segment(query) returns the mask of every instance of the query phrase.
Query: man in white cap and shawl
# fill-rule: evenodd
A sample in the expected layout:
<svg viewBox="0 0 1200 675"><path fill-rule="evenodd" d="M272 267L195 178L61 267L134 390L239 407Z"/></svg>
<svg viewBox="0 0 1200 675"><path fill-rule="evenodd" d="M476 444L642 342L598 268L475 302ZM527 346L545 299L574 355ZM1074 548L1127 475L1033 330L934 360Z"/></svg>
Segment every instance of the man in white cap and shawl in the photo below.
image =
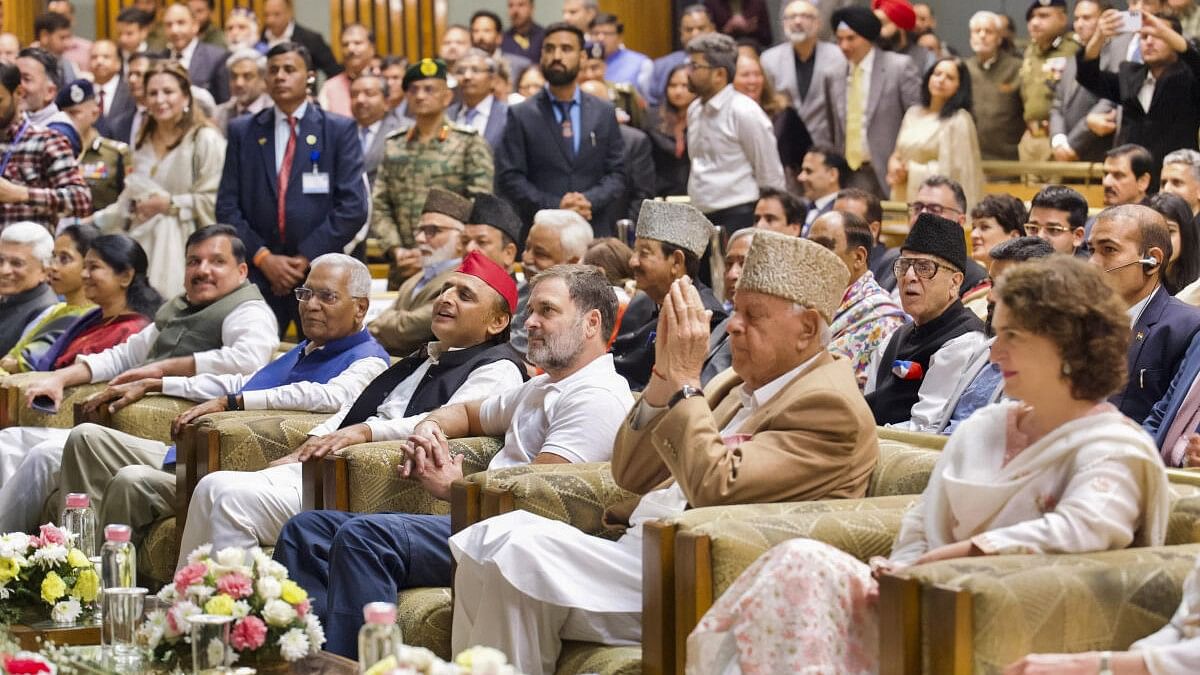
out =
<svg viewBox="0 0 1200 675"><path fill-rule="evenodd" d="M737 290L738 311L729 322L733 367L700 391L700 373L707 350L710 315L689 277L671 283L658 317L655 374L619 430L613 449L612 473L619 486L643 496L606 514L606 522L628 528L617 541L590 536L564 523L519 510L483 521L450 538L456 562L453 652L475 644L504 650L519 671L534 675L554 672L563 639L632 646L641 643L643 523L680 514L686 507L863 497L879 454L873 417L858 389L850 363L826 352L830 318L836 311L848 281L848 270L835 254L811 241L766 231L755 234Z"/></svg>
<svg viewBox="0 0 1200 675"><path fill-rule="evenodd" d="M612 351L617 372L627 379L632 390L641 391L650 381L655 361L657 326L660 309L674 281L686 276L698 280L700 264L713 232L712 223L697 209L687 204L645 200L639 212L633 256L630 261L638 291L626 309ZM727 317L722 304L706 285L693 281L704 307L711 312L711 328Z"/></svg>

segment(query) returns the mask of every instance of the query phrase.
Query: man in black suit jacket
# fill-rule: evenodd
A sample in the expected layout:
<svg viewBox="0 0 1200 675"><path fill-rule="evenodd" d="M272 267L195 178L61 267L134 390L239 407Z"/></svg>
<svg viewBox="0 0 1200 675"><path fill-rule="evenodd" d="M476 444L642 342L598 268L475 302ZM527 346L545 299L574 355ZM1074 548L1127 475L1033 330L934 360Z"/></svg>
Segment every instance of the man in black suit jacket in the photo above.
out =
<svg viewBox="0 0 1200 675"><path fill-rule="evenodd" d="M445 113L448 119L461 125L473 127L482 135L495 153L503 138L507 115L508 105L494 96L493 92L498 70L496 60L481 49L473 48L455 63L453 70L458 82L458 93L461 100L451 105Z"/></svg>
<svg viewBox="0 0 1200 675"><path fill-rule="evenodd" d="M331 48L320 34L295 23L293 4L292 0L266 0L263 5L263 21L264 29L260 38L269 45L273 46L279 42L290 41L303 45L311 56L314 67L324 73L326 77L332 77L342 72L343 68L334 57Z"/></svg>
<svg viewBox="0 0 1200 675"><path fill-rule="evenodd" d="M1200 326L1200 310L1172 297L1161 284L1171 252L1171 240L1164 218L1150 208L1138 204L1108 207L1098 215L1088 241L1092 253L1089 261L1105 271L1104 280L1119 296L1129 311L1132 334L1127 360L1129 377L1126 386L1109 400L1124 414L1140 424L1146 419L1154 405L1166 396L1170 384ZM1095 367L1111 367L1113 364L1096 364Z"/></svg>
<svg viewBox="0 0 1200 675"><path fill-rule="evenodd" d="M1156 169L1169 151L1181 148L1197 149L1197 134L1200 129L1200 53L1180 34L1178 19L1157 17L1142 11L1141 52L1144 63L1123 62L1116 74L1101 69L1100 57L1102 48L1120 29L1122 18L1116 10L1108 10L1101 16L1100 25L1084 50L1077 54L1077 81L1098 97L1118 101L1122 109L1121 124L1114 145L1135 143L1148 149L1154 157Z"/></svg>
<svg viewBox="0 0 1200 675"><path fill-rule="evenodd" d="M217 105L226 102L230 95L228 70L225 63L229 52L198 40L198 23L187 4L175 4L167 8L163 15L166 36L168 43L168 57L181 63L187 67L192 84L210 91Z"/></svg>
<svg viewBox="0 0 1200 675"><path fill-rule="evenodd" d="M582 31L565 23L556 23L546 28L540 65L547 81L547 87L524 102L509 108L504 137L496 156L497 192L514 204L528 229L537 210L559 208L574 210L590 221L597 237L612 236L616 219L622 218L621 198L626 189L624 146L613 107L609 102L581 92L576 84L584 40Z"/></svg>

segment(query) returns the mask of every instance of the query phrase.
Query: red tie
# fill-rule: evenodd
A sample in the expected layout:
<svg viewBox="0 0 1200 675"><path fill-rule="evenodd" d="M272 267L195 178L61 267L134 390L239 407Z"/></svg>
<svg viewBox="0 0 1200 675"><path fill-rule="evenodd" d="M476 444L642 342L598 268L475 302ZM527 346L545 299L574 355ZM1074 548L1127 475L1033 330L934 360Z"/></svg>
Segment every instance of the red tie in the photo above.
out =
<svg viewBox="0 0 1200 675"><path fill-rule="evenodd" d="M103 89L99 89L98 94L98 102L101 116L106 115L105 97L105 93Z"/></svg>
<svg viewBox="0 0 1200 675"><path fill-rule="evenodd" d="M289 115L287 119L289 126L289 136L278 177L278 192L277 217L281 244L284 240L286 228L285 222L286 198L292 164L294 158L296 142L296 121L294 117Z"/></svg>

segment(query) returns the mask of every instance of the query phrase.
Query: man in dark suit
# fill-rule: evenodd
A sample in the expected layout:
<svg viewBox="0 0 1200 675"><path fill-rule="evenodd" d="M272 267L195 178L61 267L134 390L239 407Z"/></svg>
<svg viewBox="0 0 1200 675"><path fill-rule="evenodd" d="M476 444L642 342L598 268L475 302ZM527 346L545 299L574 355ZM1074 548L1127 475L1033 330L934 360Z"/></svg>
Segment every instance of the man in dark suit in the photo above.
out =
<svg viewBox="0 0 1200 675"><path fill-rule="evenodd" d="M295 23L294 16L293 0L266 0L263 4L263 29L261 40L272 46L285 41L298 43L306 48L316 69L324 73L326 77L332 77L342 72L343 68L336 60L329 45L320 34Z"/></svg>
<svg viewBox="0 0 1200 675"><path fill-rule="evenodd" d="M1103 270L1106 283L1118 294L1128 309L1132 332L1128 356L1128 381L1124 389L1109 399L1124 414L1140 424L1146 420L1155 404L1164 398L1190 344L1200 329L1200 310L1172 297L1161 284L1171 252L1171 240L1164 218L1150 208L1138 205L1108 207L1098 215L1088 241L1092 253L1089 261ZM1098 364L1094 367L1103 368L1113 364Z"/></svg>
<svg viewBox="0 0 1200 675"><path fill-rule="evenodd" d="M619 124L619 130L625 146L625 160L627 189L622 198L621 217L636 222L643 200L654 198L655 170L652 156L650 139L645 132L628 124ZM579 85L584 93L604 99L609 97L609 83L597 80L590 80Z"/></svg>
<svg viewBox="0 0 1200 675"><path fill-rule="evenodd" d="M98 40L93 43L89 53L89 68L92 73L101 116L95 126L102 136L113 138L112 121L126 115L131 116L136 104L121 74L121 61L116 43L109 40Z"/></svg>
<svg viewBox="0 0 1200 675"><path fill-rule="evenodd" d="M384 155L385 139L400 126L400 119L388 114L388 85L385 78L376 71L367 71L352 82L350 90L352 114L357 124L357 133L361 141L364 158L364 166L370 186L374 184L376 172Z"/></svg>
<svg viewBox="0 0 1200 675"><path fill-rule="evenodd" d="M453 70L458 83L458 93L461 100L448 108L446 114L448 119L461 125L472 127L482 135L495 153L503 138L507 116L508 104L492 95L498 71L496 60L481 49L473 48L455 63Z"/></svg>
<svg viewBox="0 0 1200 675"><path fill-rule="evenodd" d="M185 4L175 4L167 8L163 15L166 36L169 48L168 57L178 61L187 67L192 84L210 91L217 105L226 102L230 95L228 70L226 66L228 51L203 42L198 39L198 26L190 8Z"/></svg>
<svg viewBox="0 0 1200 675"><path fill-rule="evenodd" d="M251 257L250 279L259 286L278 319L281 333L294 319L299 331L298 306L291 292L304 280L310 260L329 252L344 252L367 222L368 203L361 146L353 120L325 112L308 101L308 80L312 74L312 62L306 48L294 42L276 44L268 53L268 91L275 105L254 115L245 115L230 122L225 164L217 196L216 220L235 226Z"/></svg>
<svg viewBox="0 0 1200 675"><path fill-rule="evenodd" d="M1099 97L1117 101L1121 107L1121 124L1113 144L1135 143L1148 149L1153 156L1156 169L1160 165L1164 156L1172 150L1197 147L1197 134L1200 129L1200 53L1180 34L1178 19L1157 17L1144 12L1140 43L1143 63L1123 62L1117 74L1102 70L1100 57L1103 46L1121 29L1121 14L1109 9L1101 17L1099 26L1086 48L1077 55L1078 82Z"/></svg>
<svg viewBox="0 0 1200 675"><path fill-rule="evenodd" d="M1143 423L1143 428L1153 436L1167 467L1191 467L1200 466L1200 391L1197 387L1197 380L1200 376L1200 340L1193 340L1186 353L1164 397L1155 405Z"/></svg>
<svg viewBox="0 0 1200 675"><path fill-rule="evenodd" d="M1061 161L1101 161L1105 152L1112 146L1112 133L1100 136L1088 125L1088 117L1093 114L1106 114L1116 106L1113 102L1099 99L1076 80L1077 67L1075 59L1067 59L1059 84L1055 89L1050 115L1050 125L1051 145L1054 159ZM1074 28L1076 39L1085 45L1096 31L1102 9L1100 0L1079 0L1074 7ZM1100 66L1103 71L1116 72L1122 59L1114 57L1110 49L1101 51Z"/></svg>
<svg viewBox="0 0 1200 675"><path fill-rule="evenodd" d="M503 141L497 152L497 192L514 204L528 229L537 210L560 208L574 210L590 221L597 237L612 236L616 219L622 218L619 199L626 189L624 146L612 104L581 92L576 84L584 41L582 31L565 23L556 23L547 27L540 64L548 85L528 100L509 109Z"/></svg>

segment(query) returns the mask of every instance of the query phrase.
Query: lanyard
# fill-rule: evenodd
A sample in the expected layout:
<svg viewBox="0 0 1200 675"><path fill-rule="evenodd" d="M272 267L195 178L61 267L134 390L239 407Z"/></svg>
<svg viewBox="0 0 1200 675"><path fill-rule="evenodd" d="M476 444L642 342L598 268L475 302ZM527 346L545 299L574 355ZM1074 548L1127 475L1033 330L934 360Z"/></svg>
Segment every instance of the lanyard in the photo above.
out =
<svg viewBox="0 0 1200 675"><path fill-rule="evenodd" d="M27 118L21 126L0 163L0 178L2 178L9 163L12 157L14 150L21 140L29 125L29 121Z"/></svg>

